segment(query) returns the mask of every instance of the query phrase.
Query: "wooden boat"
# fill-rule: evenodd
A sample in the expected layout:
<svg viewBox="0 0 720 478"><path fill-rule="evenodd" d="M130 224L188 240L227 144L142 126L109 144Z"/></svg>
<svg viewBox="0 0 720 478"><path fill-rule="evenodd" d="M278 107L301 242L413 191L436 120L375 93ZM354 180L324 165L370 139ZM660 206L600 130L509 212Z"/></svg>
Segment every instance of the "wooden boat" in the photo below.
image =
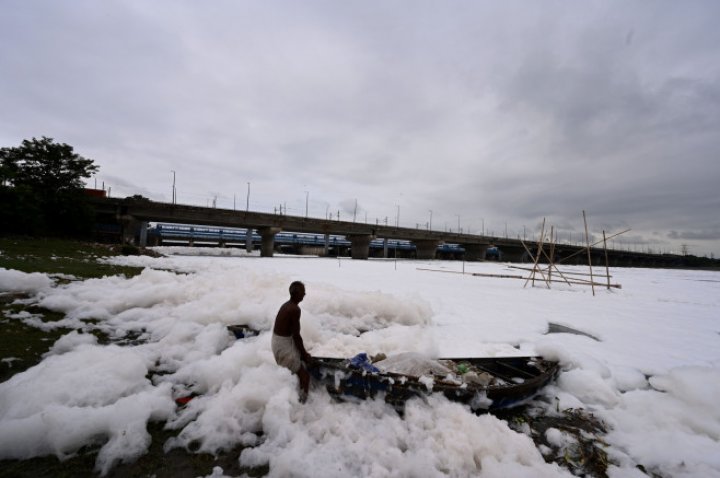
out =
<svg viewBox="0 0 720 478"><path fill-rule="evenodd" d="M449 399L467 404L475 411L502 409L519 405L536 395L541 389L555 378L559 371L559 363L538 357L525 356L519 357L464 358L438 359L439 363L450 369L451 373L444 376L433 374L416 376L388 371L372 371L368 368L355 365L349 359L314 357L309 369L313 377L325 384L329 393L340 398L355 397L362 399L384 395L385 400L397 408L402 407L405 401L413 397L426 396L432 393L441 393Z"/></svg>
<svg viewBox="0 0 720 478"><path fill-rule="evenodd" d="M324 384L330 394L339 398L355 397L361 399L384 396L385 401L400 409L407 399L441 392L448 399L468 404L475 411L509 408L519 405L536 395L545 385L554 380L559 372L558 362L534 356L470 358L450 358L433 360L444 368L442 373L429 373L418 375L380 370L374 366L383 363L376 361L374 365L363 353L351 359L323 357L314 357L308 369L314 379ZM261 332L246 325L228 325L228 330L238 339L256 336ZM363 360L355 360L362 356Z"/></svg>

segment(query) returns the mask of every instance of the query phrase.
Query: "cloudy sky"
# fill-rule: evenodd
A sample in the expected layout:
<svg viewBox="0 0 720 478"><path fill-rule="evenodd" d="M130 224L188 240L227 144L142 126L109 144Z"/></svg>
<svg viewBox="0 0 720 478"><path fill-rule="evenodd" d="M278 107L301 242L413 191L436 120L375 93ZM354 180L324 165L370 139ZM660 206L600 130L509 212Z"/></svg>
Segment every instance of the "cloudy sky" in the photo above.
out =
<svg viewBox="0 0 720 478"><path fill-rule="evenodd" d="M585 209L592 232L632 230L616 240L615 246L678 253L684 243L691 254L720 256L720 28L719 1L556 2L410 1L195 1L56 1L4 0L0 9L0 146L17 146L25 138L48 136L70 145L100 166L96 184L110 188L112 196L141 195L170 202L174 170L179 203L245 209L250 182L250 209L271 212L282 203L289 214L305 215L306 199L310 216L352 218L357 200L357 221L394 223L399 209L401 226L426 227L432 213L432 227L507 235L533 235L544 218L560 230L560 239L578 241Z"/></svg>

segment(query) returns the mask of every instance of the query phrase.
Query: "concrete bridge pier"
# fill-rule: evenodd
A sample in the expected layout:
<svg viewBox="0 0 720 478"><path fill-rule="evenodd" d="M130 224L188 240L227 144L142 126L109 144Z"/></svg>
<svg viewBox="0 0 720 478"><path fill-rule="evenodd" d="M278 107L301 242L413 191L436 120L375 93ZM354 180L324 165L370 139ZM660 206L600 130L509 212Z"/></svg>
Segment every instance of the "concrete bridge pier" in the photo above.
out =
<svg viewBox="0 0 720 478"><path fill-rule="evenodd" d="M352 235L347 235L345 238L351 242L351 255L352 259L368 259L370 247L370 243L374 236L367 234L354 234Z"/></svg>
<svg viewBox="0 0 720 478"><path fill-rule="evenodd" d="M144 221L140 223L140 227L139 246L142 247L146 247L147 245L147 238L148 222Z"/></svg>
<svg viewBox="0 0 720 478"><path fill-rule="evenodd" d="M121 231L122 243L127 244L134 244L136 237L140 236L141 228L142 224L147 224L139 222L135 217L128 215L124 215L119 217L119 222L121 226Z"/></svg>
<svg viewBox="0 0 720 478"><path fill-rule="evenodd" d="M246 252L250 253L253 249L252 230L253 229L247 227L245 244Z"/></svg>
<svg viewBox="0 0 720 478"><path fill-rule="evenodd" d="M463 244L465 251L465 261L484 261L487 249L489 245L487 244Z"/></svg>
<svg viewBox="0 0 720 478"><path fill-rule="evenodd" d="M417 240L413 241L416 247L416 255L417 259L435 259L436 254L440 241L436 240Z"/></svg>
<svg viewBox="0 0 720 478"><path fill-rule="evenodd" d="M521 263L530 261L529 257L526 250L522 248L504 246L500 248L502 255L502 260L508 262Z"/></svg>
<svg viewBox="0 0 720 478"><path fill-rule="evenodd" d="M272 257L274 252L274 238L277 233L281 231L281 228L275 227L265 227L258 230L261 236L261 257Z"/></svg>

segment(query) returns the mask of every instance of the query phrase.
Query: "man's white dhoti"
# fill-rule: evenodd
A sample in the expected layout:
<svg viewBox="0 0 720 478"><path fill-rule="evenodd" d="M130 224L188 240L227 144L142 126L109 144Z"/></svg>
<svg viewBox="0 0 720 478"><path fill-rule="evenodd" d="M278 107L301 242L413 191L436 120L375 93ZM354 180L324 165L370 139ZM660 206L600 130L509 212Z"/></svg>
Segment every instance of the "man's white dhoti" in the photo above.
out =
<svg viewBox="0 0 720 478"><path fill-rule="evenodd" d="M300 352L296 346L292 337L286 337L277 335L273 332L271 344L272 351L277 363L287 368L296 374L302 365Z"/></svg>

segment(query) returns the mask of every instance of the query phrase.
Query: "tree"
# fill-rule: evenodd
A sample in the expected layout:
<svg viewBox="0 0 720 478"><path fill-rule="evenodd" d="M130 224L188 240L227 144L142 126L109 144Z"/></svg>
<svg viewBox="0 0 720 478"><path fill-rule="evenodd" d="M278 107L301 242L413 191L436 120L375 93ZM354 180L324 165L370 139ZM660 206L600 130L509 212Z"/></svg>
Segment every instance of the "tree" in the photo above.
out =
<svg viewBox="0 0 720 478"><path fill-rule="evenodd" d="M2 168L3 180L16 187L26 186L36 192L44 191L50 194L56 194L62 191L83 189L82 178L88 178L99 169L91 159L87 159L75 153L72 146L62 143L54 143L52 138L44 137L40 139L23 140L22 145L18 147L0 149L0 156L2 160Z"/></svg>
<svg viewBox="0 0 720 478"><path fill-rule="evenodd" d="M52 138L44 137L39 139L23 140L20 147L0 148L0 198L5 206L0 213L0 231L9 232L72 235L89 231L92 224L92 212L85 203L83 192L83 179L88 178L99 169L92 161L75 153L72 146L62 143L55 143Z"/></svg>

